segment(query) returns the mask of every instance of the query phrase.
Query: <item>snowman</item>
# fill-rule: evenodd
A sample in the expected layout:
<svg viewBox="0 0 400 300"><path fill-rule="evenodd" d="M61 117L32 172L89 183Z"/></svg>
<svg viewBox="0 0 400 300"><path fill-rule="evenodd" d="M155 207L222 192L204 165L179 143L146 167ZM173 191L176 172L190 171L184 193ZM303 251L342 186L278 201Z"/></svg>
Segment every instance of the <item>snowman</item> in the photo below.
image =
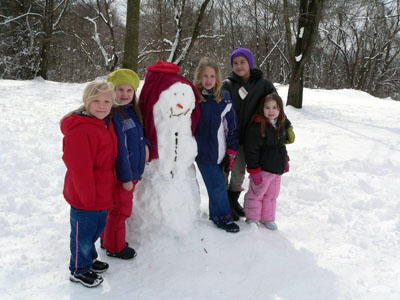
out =
<svg viewBox="0 0 400 300"><path fill-rule="evenodd" d="M194 131L200 116L198 102L200 97L196 89L191 82L179 74L180 69L176 64L160 61L156 64L148 67L146 77L139 98L139 104L144 120L144 128L147 139L151 142L150 157L150 162L146 167L142 179L136 187L134 200L133 217L129 225L134 239L139 239L142 234L144 239L148 239L150 234L154 232L171 233L177 237L187 234L193 229L193 225L199 214L200 196L199 188L196 177L194 162L197 155L197 146L194 136Z"/></svg>

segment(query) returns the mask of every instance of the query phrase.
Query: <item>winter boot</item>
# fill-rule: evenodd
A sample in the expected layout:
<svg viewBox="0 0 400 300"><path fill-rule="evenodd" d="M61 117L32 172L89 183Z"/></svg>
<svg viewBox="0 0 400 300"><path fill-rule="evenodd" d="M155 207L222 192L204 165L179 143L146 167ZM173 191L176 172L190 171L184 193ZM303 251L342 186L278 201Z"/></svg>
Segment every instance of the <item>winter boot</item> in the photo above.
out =
<svg viewBox="0 0 400 300"><path fill-rule="evenodd" d="M98 273L102 273L108 270L109 266L109 264L105 262L100 261L96 259L95 261L94 259L93 265L91 269L93 272Z"/></svg>
<svg viewBox="0 0 400 300"><path fill-rule="evenodd" d="M235 215L239 217L244 217L245 215L243 208L238 201L241 191L237 192L228 190L227 193L228 193L228 197L233 214L235 217ZM235 221L235 218L234 219Z"/></svg>
<svg viewBox="0 0 400 300"><path fill-rule="evenodd" d="M235 223L231 221L231 222L224 223L220 222L214 222L218 227L226 231L226 232L235 233L240 231L240 227Z"/></svg>
<svg viewBox="0 0 400 300"><path fill-rule="evenodd" d="M277 230L278 227L277 226L275 222L273 221L267 221L261 220L260 223L261 223L267 228L271 230Z"/></svg>
<svg viewBox="0 0 400 300"><path fill-rule="evenodd" d="M95 287L99 285L103 282L103 278L91 270L90 270L85 273L79 274L78 275L71 272L70 279L70 281L77 283L80 283L86 287L90 288Z"/></svg>
<svg viewBox="0 0 400 300"><path fill-rule="evenodd" d="M132 248L128 246L127 245L124 249L119 252L114 252L114 253L107 250L106 253L108 256L123 259L130 259L134 258L137 254L135 250Z"/></svg>

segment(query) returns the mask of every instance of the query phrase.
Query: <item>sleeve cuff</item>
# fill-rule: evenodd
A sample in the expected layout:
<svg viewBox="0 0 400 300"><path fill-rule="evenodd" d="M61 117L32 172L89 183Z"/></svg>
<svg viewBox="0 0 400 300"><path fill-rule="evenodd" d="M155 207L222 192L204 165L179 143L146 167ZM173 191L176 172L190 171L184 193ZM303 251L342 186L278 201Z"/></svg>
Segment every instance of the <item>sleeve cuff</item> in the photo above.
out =
<svg viewBox="0 0 400 300"><path fill-rule="evenodd" d="M232 149L227 149L226 152L226 154L230 155L231 154L236 155L237 153L238 152Z"/></svg>
<svg viewBox="0 0 400 300"><path fill-rule="evenodd" d="M261 171L261 167L260 167L256 169L251 169L247 168L247 172L250 174L254 174L262 172Z"/></svg>

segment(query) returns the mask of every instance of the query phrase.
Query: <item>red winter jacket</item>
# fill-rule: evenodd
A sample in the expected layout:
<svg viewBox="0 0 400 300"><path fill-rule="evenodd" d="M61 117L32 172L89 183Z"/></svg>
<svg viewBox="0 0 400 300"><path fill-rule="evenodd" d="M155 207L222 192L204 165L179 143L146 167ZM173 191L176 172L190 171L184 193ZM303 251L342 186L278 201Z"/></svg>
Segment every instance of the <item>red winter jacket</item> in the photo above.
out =
<svg viewBox="0 0 400 300"><path fill-rule="evenodd" d="M113 207L113 190L116 182L115 165L115 159L117 155L117 141L112 121L107 128L105 121L90 117L74 113L64 118L61 122L61 130L64 135L63 142L63 160L67 168L64 185L64 189L63 193L66 200L74 208L86 210L101 210Z"/></svg>

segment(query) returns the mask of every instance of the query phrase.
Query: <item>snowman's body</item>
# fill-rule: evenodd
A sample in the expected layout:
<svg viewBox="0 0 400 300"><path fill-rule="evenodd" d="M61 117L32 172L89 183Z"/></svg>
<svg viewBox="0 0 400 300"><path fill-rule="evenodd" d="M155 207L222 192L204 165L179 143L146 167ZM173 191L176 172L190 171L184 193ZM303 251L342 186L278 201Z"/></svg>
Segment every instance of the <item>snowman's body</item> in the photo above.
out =
<svg viewBox="0 0 400 300"><path fill-rule="evenodd" d="M146 167L142 179L138 184L135 191L132 225L132 230L136 232L151 232L158 231L157 228L166 229L176 235L185 234L191 230L199 212L200 197L194 162L197 152L197 145L191 130L191 114L195 106L195 97L190 86L181 82L177 82L161 93L159 99L153 108L154 122L157 133L159 159L154 159Z"/></svg>

